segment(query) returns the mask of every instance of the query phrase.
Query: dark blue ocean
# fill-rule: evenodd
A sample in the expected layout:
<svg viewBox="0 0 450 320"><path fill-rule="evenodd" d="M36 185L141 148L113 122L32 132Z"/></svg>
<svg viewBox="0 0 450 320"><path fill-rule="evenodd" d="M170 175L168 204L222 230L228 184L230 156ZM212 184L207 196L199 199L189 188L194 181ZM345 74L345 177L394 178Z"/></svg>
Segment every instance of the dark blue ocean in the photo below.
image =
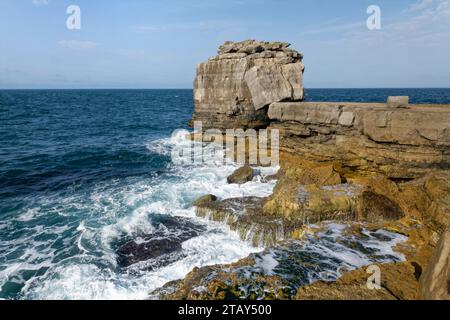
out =
<svg viewBox="0 0 450 320"><path fill-rule="evenodd" d="M252 247L224 226L196 218L191 202L199 196L210 193L226 198L245 196L268 196L272 191L274 183L258 179L239 187L227 185L226 178L236 167L232 165L219 167L214 162L181 166L171 163L171 149L176 145L186 143L183 134L173 134L176 129L185 129L193 111L193 90L0 90L0 299L141 299L147 297L148 292L172 280L181 278L194 267L235 261L261 249ZM450 103L450 89L307 89L307 101L329 101L384 102L389 95L409 95L412 103ZM150 239L179 239L181 249L161 257L157 256L142 264L124 265L120 258L121 246L131 240L146 241Z"/></svg>

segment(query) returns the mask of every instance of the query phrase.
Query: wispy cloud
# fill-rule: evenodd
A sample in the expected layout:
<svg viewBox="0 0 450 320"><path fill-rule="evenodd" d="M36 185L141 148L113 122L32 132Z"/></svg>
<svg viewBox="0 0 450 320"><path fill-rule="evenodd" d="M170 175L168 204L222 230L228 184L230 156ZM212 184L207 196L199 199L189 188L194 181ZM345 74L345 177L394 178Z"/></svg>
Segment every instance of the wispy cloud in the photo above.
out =
<svg viewBox="0 0 450 320"><path fill-rule="evenodd" d="M446 21L444 22L450 23L450 1L448 0L438 0L438 2L437 6L435 10L436 15L434 20L437 21L441 22Z"/></svg>
<svg viewBox="0 0 450 320"><path fill-rule="evenodd" d="M101 45L101 44L96 42L90 41L70 40L60 40L58 43L59 46L65 48L76 50L87 50L92 49Z"/></svg>
<svg viewBox="0 0 450 320"><path fill-rule="evenodd" d="M32 0L32 4L38 6L42 6L47 5L49 4L49 0Z"/></svg>
<svg viewBox="0 0 450 320"><path fill-rule="evenodd" d="M420 19L424 20L426 18L432 21L441 21L446 20L450 18L450 0L419 0L404 10L404 13L413 13L417 14L416 20Z"/></svg>
<svg viewBox="0 0 450 320"><path fill-rule="evenodd" d="M365 21L349 23L341 23L339 19L329 23L307 27L301 32L301 35L335 34L339 33L341 38L354 38L358 39L365 38L376 38L385 40L390 39L397 41L401 40L402 43L410 41L432 40L436 42L439 38L448 37L449 32L443 29L447 28L450 23L450 0L418 0L402 12L406 15L395 20L385 21L381 32L369 32L365 27Z"/></svg>
<svg viewBox="0 0 450 320"><path fill-rule="evenodd" d="M376 46L381 44L385 47L389 45L397 46L414 45L440 45L450 41L450 0L419 0L414 3L403 10L403 14L394 18L383 20L382 29L378 31L369 31L364 27L365 21L360 24L363 28L358 28L358 23L350 24L338 24L331 26L327 26L306 32L306 34L327 33L335 32L340 34L339 39L353 41L356 43L366 42Z"/></svg>
<svg viewBox="0 0 450 320"><path fill-rule="evenodd" d="M140 32L150 32L173 31L178 31L195 30L199 31L204 30L211 30L225 28L234 27L239 23L231 21L212 20L214 21L201 21L189 23L160 24L158 25L144 25L132 26L131 29Z"/></svg>
<svg viewBox="0 0 450 320"><path fill-rule="evenodd" d="M414 3L404 10L404 12L417 12L422 11L429 8L433 5L434 1L435 0L420 0Z"/></svg>
<svg viewBox="0 0 450 320"><path fill-rule="evenodd" d="M422 36L426 36L428 39L431 34L435 40L440 35L448 36L448 28L450 24L450 0L420 0L408 8L407 12L414 14L400 21L395 22L388 26L388 31L394 32L410 38L418 39Z"/></svg>

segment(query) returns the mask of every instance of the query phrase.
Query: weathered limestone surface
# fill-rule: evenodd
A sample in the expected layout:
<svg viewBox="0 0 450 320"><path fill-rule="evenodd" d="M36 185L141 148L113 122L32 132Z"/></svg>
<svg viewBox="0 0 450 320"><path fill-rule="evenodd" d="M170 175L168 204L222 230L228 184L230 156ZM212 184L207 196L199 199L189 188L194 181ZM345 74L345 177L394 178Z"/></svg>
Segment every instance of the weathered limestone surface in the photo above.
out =
<svg viewBox="0 0 450 320"><path fill-rule="evenodd" d="M425 273L422 277L420 283L420 291L424 299L435 300L450 300L450 227L442 236L436 248L430 263Z"/></svg>
<svg viewBox="0 0 450 320"><path fill-rule="evenodd" d="M416 266L409 262L405 262L394 264L379 264L383 276L382 279L381 288L377 290L370 290L367 286L367 281L368 275L365 267L346 274L335 282L326 282L320 281L307 286L301 287L297 292L296 299L299 300L412 300L417 299L418 283Z"/></svg>
<svg viewBox="0 0 450 320"><path fill-rule="evenodd" d="M272 122L270 127L281 131L281 149L309 159L323 161L340 161L344 167L350 170L370 171L383 173L392 178L406 179L418 177L432 169L450 169L450 105L409 105L407 109L389 107L385 104L375 103L327 103L297 102L291 103L281 102L271 104L268 111L269 118Z"/></svg>
<svg viewBox="0 0 450 320"><path fill-rule="evenodd" d="M194 83L194 93L195 109L193 120L203 121L203 128L255 128L264 127L268 125L267 108L271 103L281 101L298 101L303 99L303 82L302 78L304 67L302 60L302 55L298 52L289 48L289 44L280 42L260 42L253 40L248 40L241 42L227 42L219 48L218 55L197 66L197 73Z"/></svg>

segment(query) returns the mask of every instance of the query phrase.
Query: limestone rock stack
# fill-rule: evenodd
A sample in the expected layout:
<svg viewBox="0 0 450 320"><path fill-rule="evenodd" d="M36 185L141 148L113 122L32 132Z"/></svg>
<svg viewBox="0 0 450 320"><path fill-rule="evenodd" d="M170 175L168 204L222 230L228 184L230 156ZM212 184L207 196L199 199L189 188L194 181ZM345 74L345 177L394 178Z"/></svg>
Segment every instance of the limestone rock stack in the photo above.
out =
<svg viewBox="0 0 450 320"><path fill-rule="evenodd" d="M303 77L304 66L302 62L302 54L289 48L290 44L281 42L261 42L253 40L248 40L241 42L226 42L219 48L218 55L197 66L197 73L194 83L194 89L195 111L193 117L193 121L203 121L203 127L220 129L233 128L260 128L268 125L267 108L272 102L289 101L302 101L304 96Z"/></svg>

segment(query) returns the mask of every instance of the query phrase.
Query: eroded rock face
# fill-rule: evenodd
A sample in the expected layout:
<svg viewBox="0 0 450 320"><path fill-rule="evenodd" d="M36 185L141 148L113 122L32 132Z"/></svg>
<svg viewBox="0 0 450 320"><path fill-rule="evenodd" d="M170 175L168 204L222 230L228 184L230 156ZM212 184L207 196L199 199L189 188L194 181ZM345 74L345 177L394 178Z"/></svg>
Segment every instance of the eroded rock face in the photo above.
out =
<svg viewBox="0 0 450 320"><path fill-rule="evenodd" d="M400 181L393 180L381 174L370 172L361 172L357 173L344 170L338 162L317 162L305 160L303 156L294 156L288 153L280 153L281 168L277 175L278 180L272 195L267 198L263 205L263 213L274 216L282 217L287 220L308 223L314 223L326 220L347 221L358 221L374 223L396 221L405 217L409 217L421 221L438 237L449 224L450 218L450 200L448 196L450 189L450 171L435 171L419 179Z"/></svg>
<svg viewBox="0 0 450 320"><path fill-rule="evenodd" d="M375 193L371 191L364 191L361 196L360 206L360 210L363 220L369 222L394 221L402 218L404 215L399 205L385 196Z"/></svg>
<svg viewBox="0 0 450 320"><path fill-rule="evenodd" d="M420 280L420 291L423 298L430 300L450 300L450 227L442 236L434 252L429 265L425 273Z"/></svg>
<svg viewBox="0 0 450 320"><path fill-rule="evenodd" d="M280 102L269 105L268 117L272 120L270 129L280 129L280 150L300 155L313 161L329 161L338 162L349 171L358 172L378 172L395 179L413 179L435 170L448 170L450 166L450 105L410 105L406 108L397 108L381 103L340 103L318 102Z"/></svg>
<svg viewBox="0 0 450 320"><path fill-rule="evenodd" d="M241 42L227 42L219 48L218 55L197 66L197 73L194 83L194 89L195 111L193 117L194 121L203 121L203 127L220 129L233 128L260 128L268 125L267 108L272 102L287 101L299 101L303 99L304 92L303 83L303 70L302 55L298 52L289 48L289 44L280 42L261 42L253 40L249 40Z"/></svg>
<svg viewBox="0 0 450 320"><path fill-rule="evenodd" d="M206 202L199 204L196 208L196 212L197 216L214 221L226 223L232 230L237 232L242 240L246 241L255 246L260 247L273 245L281 240L294 237L295 232L301 228L303 224L285 220L278 216L270 216L263 214L262 206L266 198L248 197L242 198L234 198L217 201Z"/></svg>

